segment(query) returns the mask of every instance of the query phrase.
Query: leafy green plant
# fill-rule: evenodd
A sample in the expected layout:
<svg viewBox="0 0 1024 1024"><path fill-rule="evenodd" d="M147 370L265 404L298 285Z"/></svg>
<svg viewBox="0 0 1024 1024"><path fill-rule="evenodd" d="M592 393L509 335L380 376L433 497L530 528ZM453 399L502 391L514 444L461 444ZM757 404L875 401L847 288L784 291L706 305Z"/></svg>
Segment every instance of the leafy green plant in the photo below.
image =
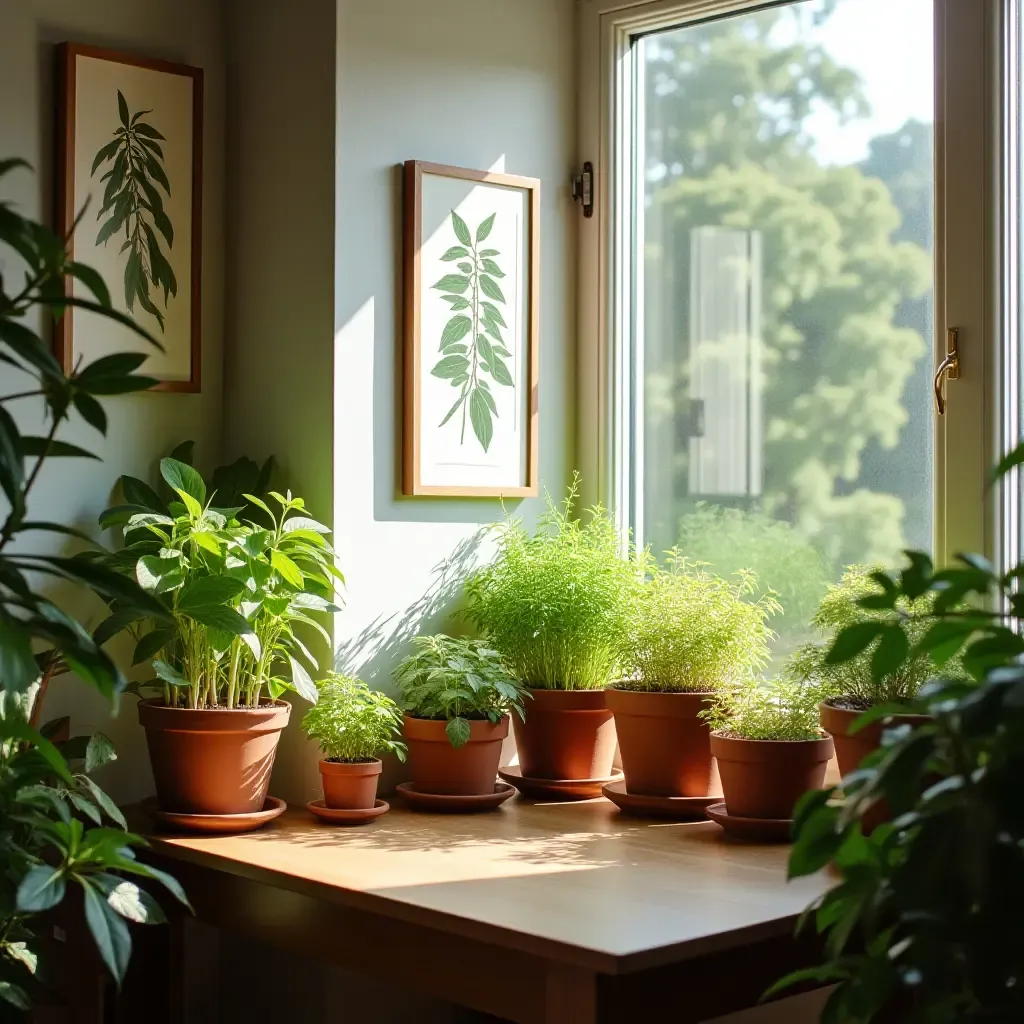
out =
<svg viewBox="0 0 1024 1024"><path fill-rule="evenodd" d="M167 622L155 623L113 602L110 617L100 624L94 636L102 642L128 627L135 639L134 665L152 659L158 679L132 689L146 694L155 684L167 705L200 708L257 706L264 697L276 698L290 688L314 703L318 692L304 663L318 664L293 627L300 623L319 631L328 644L330 635L309 613L339 611L334 603L335 579L344 580L335 566L333 550L325 539L328 528L306 515L303 499L271 492L269 496L280 508L277 514L257 495L244 496L267 517L268 527L237 520L238 508L217 508L200 474L189 465L167 457L161 461L161 476L178 497L165 513L142 505L114 506L100 516L100 527L124 526L125 548L107 558L107 563L135 576L146 591L159 600ZM146 501L146 493L138 489L133 496Z"/></svg>
<svg viewBox="0 0 1024 1024"><path fill-rule="evenodd" d="M884 574L880 567L849 567L839 583L829 588L811 622L823 637L820 642L803 645L794 652L787 667L788 675L799 682L815 682L821 689L824 697L839 706L862 710L881 704L908 702L934 673L935 666L929 653L921 652L902 660L892 672L881 674L874 670L874 664L890 657L889 648L902 646L901 634L914 648L930 627L929 614L934 603L935 594L923 594L913 599L902 597L892 606L886 598L882 606L868 610L859 603L867 598L869 606L878 587L877 578ZM871 642L848 660L838 661L832 654L835 638L848 628L862 623L849 637L855 641L859 635L871 635ZM955 658L946 663L946 672L961 674ZM894 627L890 630L879 629L887 625Z"/></svg>
<svg viewBox="0 0 1024 1024"><path fill-rule="evenodd" d="M58 745L53 741L61 722L38 727L40 694L54 676L69 671L113 701L128 685L122 671L81 625L38 589L41 579L56 577L117 601L124 611L166 621L166 608L133 581L83 556L37 554L32 545L43 534L92 543L90 538L63 524L29 518L29 498L49 457L95 457L88 451L56 437L62 425L76 415L103 435L108 421L99 397L149 389L156 381L136 373L146 358L145 353L112 353L66 374L39 332L40 312L58 320L68 307L82 308L127 327L155 346L157 340L112 307L105 283L94 270L68 258L65 241L40 224L21 216L9 202L0 201L0 241L12 251L7 264L22 265L24 279L11 290L12 275L0 276L0 358L9 372L25 376L27 384L0 397L0 490L7 507L0 533L0 1008L27 1010L36 989L38 914L61 905L70 887L81 890L86 920L104 962L118 981L123 977L132 948L128 922L151 923L162 919L156 902L132 880L143 877L165 884L179 900L185 897L174 880L136 861L133 850L145 843L127 832L116 805L89 775L114 753L102 735ZM46 435L24 434L6 404L18 399L38 399ZM0 180L26 164L19 159L0 160ZM91 298L68 294L70 278L85 286ZM84 762L74 771L68 761Z"/></svg>
<svg viewBox="0 0 1024 1024"><path fill-rule="evenodd" d="M352 763L374 761L386 752L392 754L405 761L406 746L399 738L402 727L402 712L396 702L379 691L372 690L362 681L333 672L327 679L318 683L319 696L316 704L306 712L302 724L307 736L319 743L323 755L326 760Z"/></svg>
<svg viewBox="0 0 1024 1024"><path fill-rule="evenodd" d="M449 380L452 387L460 389L458 397L439 425L443 426L461 410L461 443L465 442L467 413L477 439L485 452L489 450L494 431L493 419L499 415L487 376L499 385L514 388L514 380L504 360L511 357L501 332L508 327L497 305L507 303L497 280L506 276L494 258L500 256L499 250L480 248L493 229L497 214L492 214L483 220L473 235L465 221L453 210L451 214L452 226L459 244L449 248L441 258L445 262L457 262L458 273L448 273L433 286L449 304L454 315L444 327L440 343L441 358L431 372L436 377Z"/></svg>
<svg viewBox="0 0 1024 1024"><path fill-rule="evenodd" d="M783 643L790 637L802 634L834 575L828 560L798 528L783 520L776 519L759 509L745 510L701 503L679 521L677 546L691 562L705 563L709 570L727 578L743 570L752 571L758 582L757 597L774 594L782 606L774 623Z"/></svg>
<svg viewBox="0 0 1024 1024"><path fill-rule="evenodd" d="M412 717L446 721L446 735L454 748L464 746L470 736L470 720L487 720L495 724L512 712L525 719L523 687L512 678L498 653L481 640L442 635L417 637L413 642L415 649L399 666L395 674L405 709Z"/></svg>
<svg viewBox="0 0 1024 1024"><path fill-rule="evenodd" d="M768 617L780 611L779 603L770 593L751 601L759 586L753 573L740 571L731 582L708 572L701 566L688 562L677 548L665 553L665 566L649 565L649 579L636 587L624 659L630 678L615 685L627 689L668 692L712 692L724 686L756 677L770 659L769 641L774 635L767 624Z"/></svg>
<svg viewBox="0 0 1024 1024"><path fill-rule="evenodd" d="M909 660L926 655L941 667L958 658L967 678L939 678L922 686L910 707L929 719L916 727L886 729L883 746L838 788L810 792L796 808L790 876L803 876L834 863L839 881L807 910L801 922L826 936L824 963L786 977L774 989L809 980L836 985L821 1018L828 1024L861 1024L885 1018L953 1024L1024 1019L1024 936L1019 925L1024 911L1024 816L1021 812L1020 780L1024 775L1024 596L1019 587L1024 563L1002 574L980 555L961 555L952 567L937 571L924 552L908 552L908 564L898 573L874 575L875 590L860 599L861 619L838 634L830 656L837 664L854 659L872 643L887 639L886 656L873 659L872 669L878 678L899 671ZM903 615L881 623L874 613L924 598L930 601L925 632ZM884 800L892 819L864 836L863 817ZM860 726L906 709L905 705L879 705L859 718ZM996 468L1000 474L1024 463L1023 443Z"/></svg>
<svg viewBox="0 0 1024 1024"><path fill-rule="evenodd" d="M700 713L713 730L737 738L753 740L813 740L821 737L818 707L821 695L815 687L799 684L790 680L776 679L764 685L753 678L716 691L711 705Z"/></svg>
<svg viewBox="0 0 1024 1024"><path fill-rule="evenodd" d="M573 518L579 488L577 473L561 506L555 506L549 495L547 509L531 537L520 520L509 518L498 527L498 559L474 573L467 582L468 616L501 654L514 676L530 687L544 689L596 689L606 686L618 672L628 631L632 598L641 568L622 554L618 529L600 506L590 509L586 523Z"/></svg>
<svg viewBox="0 0 1024 1024"><path fill-rule="evenodd" d="M142 117L153 110L141 110L131 114L122 92L117 90L119 123L111 140L102 146L95 156L91 171L92 176L105 164L111 165L99 180L106 183L97 220L103 222L96 238L96 245L104 244L124 231L120 254L128 253L124 271L124 294L128 310L133 311L136 303L156 318L162 331L164 327L164 314L151 298L150 285L163 293L164 312L171 297L177 295L177 282L172 266L162 250L158 231L170 249L173 245L174 227L165 211L161 190L170 197L171 186L163 166L164 155L160 142L167 139Z"/></svg>

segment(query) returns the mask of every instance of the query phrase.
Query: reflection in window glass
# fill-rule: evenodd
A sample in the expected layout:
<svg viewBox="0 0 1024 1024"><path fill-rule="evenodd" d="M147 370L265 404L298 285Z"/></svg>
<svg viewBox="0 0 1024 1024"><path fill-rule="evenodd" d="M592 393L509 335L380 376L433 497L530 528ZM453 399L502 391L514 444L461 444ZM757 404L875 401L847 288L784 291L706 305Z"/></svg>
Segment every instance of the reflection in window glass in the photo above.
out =
<svg viewBox="0 0 1024 1024"><path fill-rule="evenodd" d="M639 88L636 214L641 245L634 272L642 287L635 342L643 375L636 396L644 462L635 530L656 551L680 543L686 553L726 573L748 566L782 596L779 656L805 637L807 620L826 586L847 564L896 561L903 547L932 547L932 422L931 393L933 183L932 0L809 0L772 9L700 23L644 37L637 42Z"/></svg>

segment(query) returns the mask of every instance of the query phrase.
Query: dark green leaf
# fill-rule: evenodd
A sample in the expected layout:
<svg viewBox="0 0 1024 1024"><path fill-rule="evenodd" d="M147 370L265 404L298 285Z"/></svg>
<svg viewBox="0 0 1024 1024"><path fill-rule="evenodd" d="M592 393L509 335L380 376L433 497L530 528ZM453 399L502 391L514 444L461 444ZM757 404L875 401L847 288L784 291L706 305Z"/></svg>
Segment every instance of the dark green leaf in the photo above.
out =
<svg viewBox="0 0 1024 1024"><path fill-rule="evenodd" d="M203 625L223 631L237 636L254 635L254 630L250 623L238 612L233 609L226 607L213 606L194 609L188 612L188 617Z"/></svg>
<svg viewBox="0 0 1024 1024"><path fill-rule="evenodd" d="M17 356L52 380L63 380L62 368L49 349L42 342L34 332L19 322L0 316L0 341L4 342Z"/></svg>
<svg viewBox="0 0 1024 1024"><path fill-rule="evenodd" d="M172 686L179 687L186 687L190 686L189 681L175 668L163 660L158 659L153 662L153 670L160 679Z"/></svg>
<svg viewBox="0 0 1024 1024"><path fill-rule="evenodd" d="M224 576L208 576L191 580L179 591L176 604L178 611L187 614L197 609L228 604L246 589L245 583L240 579Z"/></svg>
<svg viewBox="0 0 1024 1024"><path fill-rule="evenodd" d="M94 780L86 776L81 779L84 785L88 788L95 802L110 819L116 823L123 829L127 829L127 824L121 811L114 802L98 785Z"/></svg>
<svg viewBox="0 0 1024 1024"><path fill-rule="evenodd" d="M73 404L78 412L88 424L102 434L106 435L107 425L107 417L100 403L90 395L79 392L74 395Z"/></svg>
<svg viewBox="0 0 1024 1024"><path fill-rule="evenodd" d="M135 647L132 660L132 666L137 665L153 658L162 651L165 647L176 639L177 634L175 630L171 628L153 629L141 637Z"/></svg>
<svg viewBox="0 0 1024 1024"><path fill-rule="evenodd" d="M75 445L59 440L49 440L43 437L23 436L21 441L23 454L27 457L47 458L52 457L76 457L94 459L100 459L97 455Z"/></svg>
<svg viewBox="0 0 1024 1024"><path fill-rule="evenodd" d="M189 465L169 457L161 460L160 467L162 477L171 488L181 494L188 494L202 505L206 505L206 487L199 473Z"/></svg>
<svg viewBox="0 0 1024 1024"><path fill-rule="evenodd" d="M133 505L141 506L156 512L165 512L165 505L156 492L149 484L137 478L125 475L121 477L119 481L125 501Z"/></svg>
<svg viewBox="0 0 1024 1024"><path fill-rule="evenodd" d="M468 227L465 221L453 210L451 215L454 231L459 241L465 246L472 246L472 238Z"/></svg>
<svg viewBox="0 0 1024 1024"><path fill-rule="evenodd" d="M116 751L113 744L109 738L101 732L96 732L89 739L85 757L85 773L90 774L117 758Z"/></svg>
<svg viewBox="0 0 1024 1024"><path fill-rule="evenodd" d="M69 785L74 783L65 759L56 746L28 724L11 719L0 718L0 738L16 740L33 746L58 776Z"/></svg>
<svg viewBox="0 0 1024 1024"><path fill-rule="evenodd" d="M90 176L94 175L98 168L105 162L111 159L117 154L120 143L120 139L115 139L105 145L98 151L91 167Z"/></svg>
<svg viewBox="0 0 1024 1024"><path fill-rule="evenodd" d="M91 311L116 322L130 329L136 334L145 339L160 351L164 351L163 344L131 317L113 308L107 308L92 301L73 296L62 295L45 298L42 304L52 308L59 309L70 306Z"/></svg>
<svg viewBox="0 0 1024 1024"><path fill-rule="evenodd" d="M446 726L445 731L452 748L459 749L470 739L471 731L471 725L465 718L457 717L450 720Z"/></svg>
<svg viewBox="0 0 1024 1024"><path fill-rule="evenodd" d="M993 479L997 480L1015 467L1024 463L1024 442L1021 442L1001 459L993 471Z"/></svg>
<svg viewBox="0 0 1024 1024"><path fill-rule="evenodd" d="M61 870L50 865L40 865L30 869L21 880L18 886L16 900L17 909L25 913L38 913L51 909L59 904L65 895L66 885Z"/></svg>
<svg viewBox="0 0 1024 1024"><path fill-rule="evenodd" d="M884 628L880 635L880 640L872 655L871 667L873 677L876 681L880 681L898 670L905 662L909 653L909 644L907 636L903 629L897 625L889 625Z"/></svg>
<svg viewBox="0 0 1024 1024"><path fill-rule="evenodd" d="M862 652L876 640L882 631L886 628L884 624L879 622L862 622L845 628L836 638L831 648L826 656L825 663L829 665L842 664L852 659Z"/></svg>
<svg viewBox="0 0 1024 1024"><path fill-rule="evenodd" d="M130 124L129 112L127 103L121 91L117 89L117 98L119 115L121 123L124 128L128 128Z"/></svg>
<svg viewBox="0 0 1024 1024"><path fill-rule="evenodd" d="M4 407L0 404L0 485L15 515L20 517L24 510L24 470L21 452L20 434L14 420Z"/></svg>
<svg viewBox="0 0 1024 1024"><path fill-rule="evenodd" d="M40 671L33 653L30 630L15 619L0 611L0 681L4 690L20 694L40 678Z"/></svg>
<svg viewBox="0 0 1024 1024"><path fill-rule="evenodd" d="M124 921L98 892L91 882L85 881L83 885L86 920L102 959L119 985L123 979L128 965L131 952L131 940L128 928Z"/></svg>
<svg viewBox="0 0 1024 1024"><path fill-rule="evenodd" d="M493 424L491 411L487 402L482 396L479 389L474 389L470 396L470 417L474 432L485 452L487 452L493 437Z"/></svg>
<svg viewBox="0 0 1024 1024"><path fill-rule="evenodd" d="M135 132L148 138L165 141L167 140L160 132L145 122L139 122L134 127Z"/></svg>
<svg viewBox="0 0 1024 1024"><path fill-rule="evenodd" d="M490 234L496 218L496 214L492 214L479 225L476 235L476 240L477 244L485 240Z"/></svg>

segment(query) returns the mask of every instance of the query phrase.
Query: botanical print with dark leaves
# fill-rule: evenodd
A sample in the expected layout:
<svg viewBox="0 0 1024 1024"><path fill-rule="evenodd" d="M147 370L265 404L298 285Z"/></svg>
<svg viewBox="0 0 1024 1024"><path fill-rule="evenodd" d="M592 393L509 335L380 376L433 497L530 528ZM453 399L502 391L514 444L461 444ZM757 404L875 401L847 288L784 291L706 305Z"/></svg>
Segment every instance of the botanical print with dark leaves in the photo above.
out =
<svg viewBox="0 0 1024 1024"><path fill-rule="evenodd" d="M172 224L165 211L163 193L170 197L171 186L164 168L164 154L160 143L167 140L157 129L142 118L153 110L130 112L124 96L119 89L117 95L119 122L111 140L97 152L91 170L93 177L101 166L112 165L99 179L105 183L102 205L97 216L101 224L95 243L105 245L112 238L123 237L120 254L128 253L124 269L124 293L128 312L134 311L136 303L157 319L162 331L169 298L177 295L177 283L173 269L162 248L164 242L168 250L173 246L174 232ZM161 291L163 311L158 307Z"/></svg>
<svg viewBox="0 0 1024 1024"><path fill-rule="evenodd" d="M451 221L458 244L448 249L441 258L443 262L457 264L458 273L448 273L433 286L449 304L454 315L444 327L440 341L441 358L431 371L435 377L448 380L459 395L439 425L443 427L459 413L460 444L465 444L467 419L485 453L489 450L494 434L494 420L499 417L490 384L514 388L513 378L505 361L512 356L505 346L502 331L507 325L497 305L507 303L497 280L506 276L496 261L501 254L497 249L481 247L491 233L497 214L491 214L480 223L474 235L459 214L452 210Z"/></svg>

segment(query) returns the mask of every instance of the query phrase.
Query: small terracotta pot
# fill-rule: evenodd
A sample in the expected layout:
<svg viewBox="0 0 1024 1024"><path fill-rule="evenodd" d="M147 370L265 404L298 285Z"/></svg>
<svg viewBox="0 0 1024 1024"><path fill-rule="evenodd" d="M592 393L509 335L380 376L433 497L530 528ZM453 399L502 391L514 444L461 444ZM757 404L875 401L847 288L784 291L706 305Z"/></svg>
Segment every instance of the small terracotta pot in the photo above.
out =
<svg viewBox="0 0 1024 1024"><path fill-rule="evenodd" d="M646 692L612 688L606 691L607 704L613 713L627 792L633 794L673 797L703 797L709 795L713 769L709 725L698 716L709 698L709 694Z"/></svg>
<svg viewBox="0 0 1024 1024"><path fill-rule="evenodd" d="M805 792L822 787L828 762L832 758L834 749L831 737L801 741L751 740L727 736L714 732L711 736L711 752L717 758L725 802L731 816L755 818L790 819L796 803Z"/></svg>
<svg viewBox="0 0 1024 1024"><path fill-rule="evenodd" d="M279 738L290 717L291 705L283 701L268 703L258 708L229 710L221 709L198 710L164 707L158 701L146 700L139 703L139 721L145 730L160 808L168 812L194 814L235 814L252 813L262 809L266 798Z"/></svg>
<svg viewBox="0 0 1024 1024"><path fill-rule="evenodd" d="M375 805L378 782L382 769L382 762L378 760L368 762L352 763L320 760L319 765L325 804L327 808L339 810L357 810L372 809Z"/></svg>
<svg viewBox="0 0 1024 1024"><path fill-rule="evenodd" d="M503 740L508 736L509 722L508 715L496 724L486 721L470 721L470 739L458 750L451 745L446 732L447 722L417 718L405 715L404 728L414 785L419 792L448 795L481 795L494 793Z"/></svg>
<svg viewBox="0 0 1024 1024"><path fill-rule="evenodd" d="M515 719L513 725L522 773L524 777L558 780L600 779L610 777L616 746L615 722L607 705L605 689L575 691L530 689L531 698L525 703L526 721Z"/></svg>
<svg viewBox="0 0 1024 1024"><path fill-rule="evenodd" d="M857 769L864 758L879 747L884 729L902 725L918 726L930 720L928 716L912 714L894 716L890 719L875 721L851 735L849 731L864 711L835 707L826 702L819 704L821 727L831 735L834 741L840 775L845 776Z"/></svg>

